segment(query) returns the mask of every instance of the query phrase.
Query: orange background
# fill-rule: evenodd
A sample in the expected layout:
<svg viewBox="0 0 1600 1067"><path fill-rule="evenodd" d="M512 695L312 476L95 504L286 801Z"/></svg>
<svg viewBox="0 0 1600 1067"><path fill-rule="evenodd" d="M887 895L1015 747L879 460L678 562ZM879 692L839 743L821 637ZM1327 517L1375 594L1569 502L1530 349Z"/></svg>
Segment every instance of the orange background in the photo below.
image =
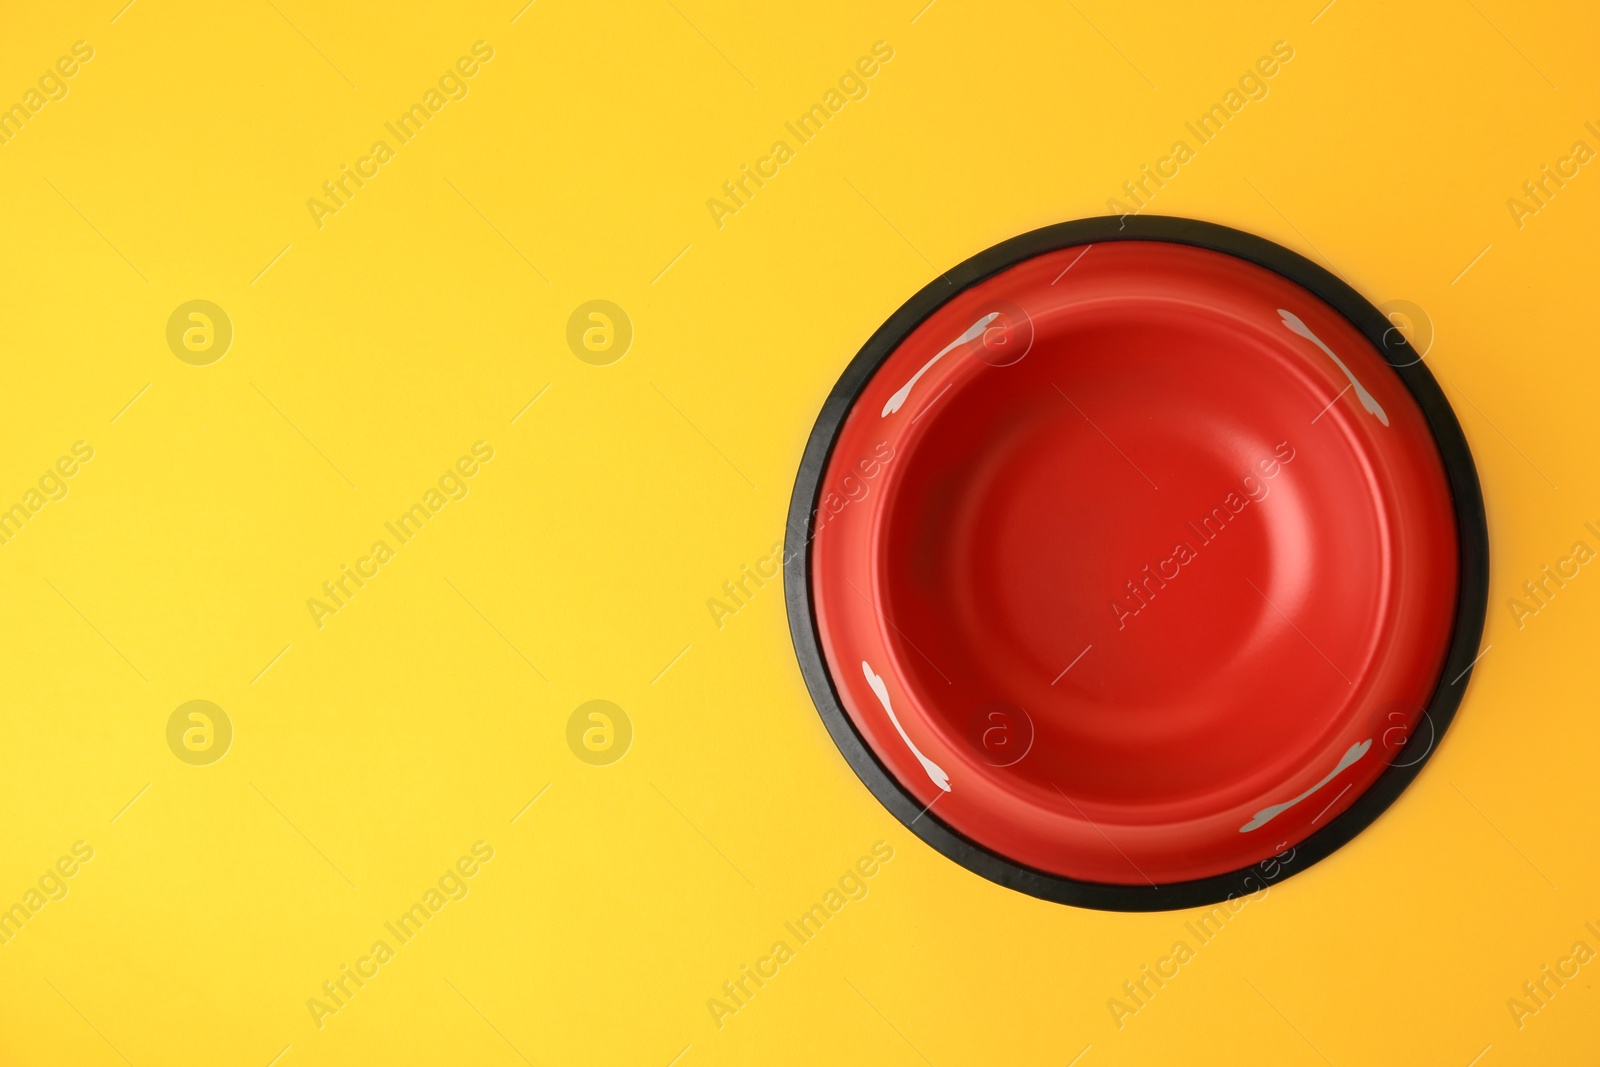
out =
<svg viewBox="0 0 1600 1067"><path fill-rule="evenodd" d="M414 5L115 0L15 7L0 38L0 103L20 102L79 40L94 50L0 148L1 507L20 502L79 440L94 452L0 549L6 672L0 907L41 900L0 949L0 1062L24 1064L679 1063L1216 1063L1573 1063L1600 1052L1590 967L1519 1025L1507 1002L1600 925L1593 646L1600 629L1600 581L1585 569L1536 615L1518 620L1507 602L1600 520L1590 347L1600 180L1586 163L1532 215L1507 205L1600 124L1591 8L1463 2L1195 5L899 3L762 6L683 0ZM911 293L949 266L1028 228L1100 213L1280 40L1295 54L1157 194L1149 208L1258 232L1331 267L1379 305L1406 300L1481 468L1493 551L1487 647L1454 728L1411 790L1354 844L1247 905L1120 1029L1107 1002L1185 937L1192 914L1118 915L1052 906L990 885L928 850L873 801L832 746L800 682L776 582L718 626L705 603L779 541L799 455L823 398L858 345ZM306 606L482 440L494 456L320 628ZM707 1007L882 840L894 857L731 1018ZM881 40L894 55L721 226L708 205ZM622 358L597 366L568 347L568 317L596 298L623 308L634 335ZM167 320L191 299L221 307L234 334L222 359L193 366L168 346ZM233 729L224 758L195 766L168 744L168 720L188 700L212 701ZM480 841L493 852L389 961L359 962ZM360 161L481 40L494 51L381 166ZM612 702L632 728L623 759L586 763L567 723L591 699ZM378 970L321 1026L307 1003L348 964ZM330 216L307 207L348 166L378 167ZM94 852L67 877L46 875L80 840Z"/></svg>

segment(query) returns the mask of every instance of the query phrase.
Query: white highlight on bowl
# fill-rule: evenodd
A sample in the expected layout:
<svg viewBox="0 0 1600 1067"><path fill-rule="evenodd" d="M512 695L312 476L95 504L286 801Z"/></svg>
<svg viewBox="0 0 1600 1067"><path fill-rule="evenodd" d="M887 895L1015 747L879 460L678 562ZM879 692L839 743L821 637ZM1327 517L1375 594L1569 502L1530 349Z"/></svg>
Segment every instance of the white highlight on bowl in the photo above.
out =
<svg viewBox="0 0 1600 1067"><path fill-rule="evenodd" d="M978 320L953 341L929 360L917 373L889 398L882 411L883 418L899 410L903 406L915 384L942 358L954 349L982 337L987 327L999 316L999 312L991 312Z"/></svg>
<svg viewBox="0 0 1600 1067"><path fill-rule="evenodd" d="M932 782L941 790L948 793L952 791L948 774L938 765L928 758L916 747L903 728L892 707L886 685L881 677L874 673L867 661L862 661L863 673L869 685L878 698L899 735L913 754L919 761Z"/></svg>
<svg viewBox="0 0 1600 1067"><path fill-rule="evenodd" d="M1344 363L1300 318L1291 312L1280 308L1278 312L1285 326L1292 332L1313 342L1335 363L1348 379L1364 409L1375 416L1381 424L1387 427L1390 421L1383 409L1371 394L1363 387Z"/></svg>
<svg viewBox="0 0 1600 1067"><path fill-rule="evenodd" d="M1239 829L1241 833L1253 831L1270 821L1278 815L1309 797L1325 786L1342 772L1363 757L1370 748L1371 738L1350 747L1331 772L1320 781L1295 798L1279 804L1272 805L1257 812L1253 818Z"/></svg>

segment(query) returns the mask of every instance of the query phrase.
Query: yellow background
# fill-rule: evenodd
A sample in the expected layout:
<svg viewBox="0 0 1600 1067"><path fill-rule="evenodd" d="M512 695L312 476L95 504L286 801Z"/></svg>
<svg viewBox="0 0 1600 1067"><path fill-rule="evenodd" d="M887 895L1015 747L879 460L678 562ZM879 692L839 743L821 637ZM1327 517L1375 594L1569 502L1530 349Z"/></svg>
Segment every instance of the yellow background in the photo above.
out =
<svg viewBox="0 0 1600 1067"><path fill-rule="evenodd" d="M0 1063L29 1064L674 1063L1135 1064L1159 1062L1534 1064L1591 1062L1600 1047L1595 964L1518 1029L1506 1002L1600 922L1594 673L1600 582L1588 569L1519 630L1506 601L1600 519L1592 323L1600 178L1591 163L1519 230L1505 202L1600 122L1593 9L1484 0L1254 4L732 4L702 0L401 5L103 0L7 6L0 35L0 104L19 99L79 39L96 54L0 154L0 505L11 506L79 439L96 455L0 552L0 638L5 646L0 907L18 900L79 839L96 854L0 952ZM1411 790L1351 846L1251 903L1121 1030L1106 1003L1182 937L1189 914L1102 914L1043 903L988 884L922 846L860 786L824 732L795 666L776 582L718 629L705 602L780 539L796 464L822 398L867 335L934 274L1022 230L1095 213L1176 140L1280 39L1296 56L1159 194L1150 210L1240 226L1329 264L1373 301L1412 300L1436 331L1429 360L1461 417L1483 479L1494 555L1487 645L1455 727ZM305 604L479 439L496 457L345 609L316 628ZM897 851L854 902L720 1030L705 1005L879 839ZM305 205L479 39L496 50L469 86L320 230ZM479 839L496 857L345 1008L316 1027L306 1004ZM895 57L748 205L717 228L705 204L882 39ZM566 745L567 716L591 698L615 701L633 721L632 751L610 767L583 764ZM596 297L625 307L636 337L620 363L592 367L567 350L568 314ZM166 347L167 317L191 298L226 308L236 337L220 363L190 367ZM236 736L220 763L190 767L166 747L167 717L191 698L225 708Z"/></svg>

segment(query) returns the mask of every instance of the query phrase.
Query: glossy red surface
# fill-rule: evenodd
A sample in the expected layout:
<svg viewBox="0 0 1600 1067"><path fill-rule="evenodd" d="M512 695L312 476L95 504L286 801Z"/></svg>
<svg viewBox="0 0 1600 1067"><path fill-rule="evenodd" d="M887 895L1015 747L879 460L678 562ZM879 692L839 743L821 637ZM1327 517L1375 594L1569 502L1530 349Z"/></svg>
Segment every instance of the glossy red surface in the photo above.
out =
<svg viewBox="0 0 1600 1067"><path fill-rule="evenodd" d="M1458 570L1454 513L1440 457L1416 402L1366 339L1320 299L1271 271L1220 253L1176 244L1126 241L1062 250L1027 261L957 295L918 327L878 369L842 426L825 477L811 560L815 613L829 670L847 712L878 758L935 816L966 837L1022 865L1091 882L1162 885L1240 869L1282 851L1343 811L1399 753L1434 689L1450 636Z"/></svg>

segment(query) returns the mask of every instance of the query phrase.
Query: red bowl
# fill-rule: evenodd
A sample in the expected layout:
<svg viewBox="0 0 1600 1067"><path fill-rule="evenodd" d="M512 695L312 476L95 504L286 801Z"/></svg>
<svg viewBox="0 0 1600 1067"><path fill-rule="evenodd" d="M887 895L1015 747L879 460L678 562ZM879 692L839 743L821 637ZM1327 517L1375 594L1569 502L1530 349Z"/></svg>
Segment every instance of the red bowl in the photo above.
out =
<svg viewBox="0 0 1600 1067"><path fill-rule="evenodd" d="M921 291L868 340L828 398L806 450L791 507L785 568L792 631L807 684L837 745L874 794L922 839L982 876L1050 900L1121 911L1184 907L1260 890L1333 851L1373 820L1417 773L1455 712L1477 653L1486 607L1487 537L1477 476L1458 423L1422 360L1384 316L1339 280L1293 252L1240 232L1187 219L1089 219L1033 232L978 255Z"/></svg>

